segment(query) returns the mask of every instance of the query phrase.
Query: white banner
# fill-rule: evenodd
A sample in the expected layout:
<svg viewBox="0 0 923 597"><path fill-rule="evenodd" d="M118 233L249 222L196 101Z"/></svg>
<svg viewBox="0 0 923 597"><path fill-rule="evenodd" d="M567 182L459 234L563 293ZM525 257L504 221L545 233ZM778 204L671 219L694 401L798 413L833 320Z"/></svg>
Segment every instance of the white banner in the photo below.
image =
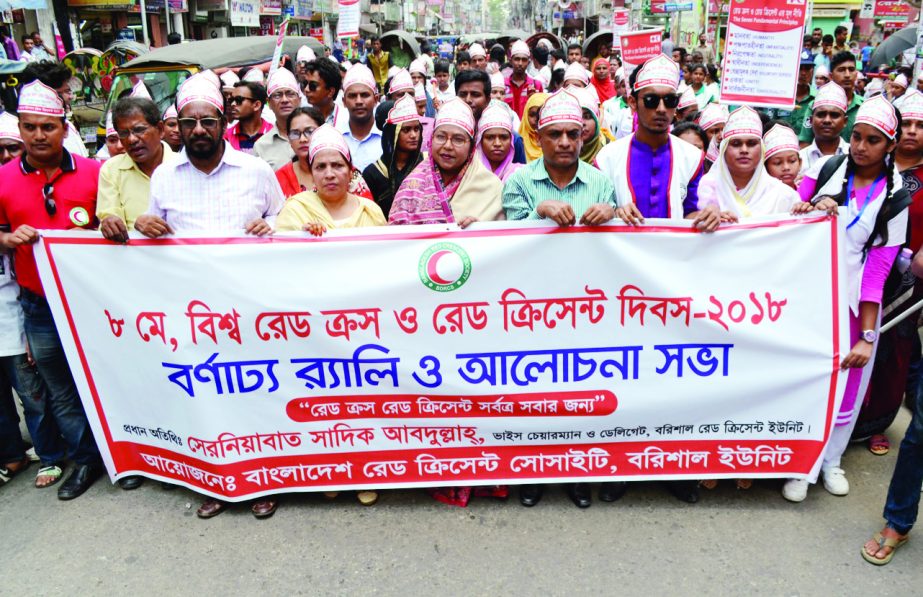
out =
<svg viewBox="0 0 923 597"><path fill-rule="evenodd" d="M650 220L646 227L555 228L541 223L476 225L462 232L437 226L369 229L358 235L143 239L119 246L87 233L44 232L36 250L42 280L91 424L112 479L137 473L236 501L276 492L614 479L800 477L817 465L840 400L838 359L847 349L836 219L813 217L730 226L708 236L674 222Z"/></svg>
<svg viewBox="0 0 923 597"><path fill-rule="evenodd" d="M807 0L736 0L730 4L719 102L725 104L791 108L795 105L797 82L807 10Z"/></svg>
<svg viewBox="0 0 923 597"><path fill-rule="evenodd" d="M359 33L360 17L360 0L338 0L338 10L337 33L337 38L345 38L358 37Z"/></svg>
<svg viewBox="0 0 923 597"><path fill-rule="evenodd" d="M229 0L230 10L230 21L232 26L239 27L259 27L259 9L260 5L259 0Z"/></svg>

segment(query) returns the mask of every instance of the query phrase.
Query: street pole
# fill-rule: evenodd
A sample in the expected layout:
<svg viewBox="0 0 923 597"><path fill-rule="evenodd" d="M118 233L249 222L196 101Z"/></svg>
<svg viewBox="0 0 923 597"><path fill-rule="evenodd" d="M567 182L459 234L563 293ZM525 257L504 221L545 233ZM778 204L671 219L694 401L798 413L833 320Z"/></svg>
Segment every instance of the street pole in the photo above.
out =
<svg viewBox="0 0 923 597"><path fill-rule="evenodd" d="M923 68L923 9L921 9L918 22L918 33L916 47L915 61L913 74L914 78L911 84L915 85Z"/></svg>
<svg viewBox="0 0 923 597"><path fill-rule="evenodd" d="M706 44L708 43L707 36L707 32L709 16L710 0L704 0L704 9L703 22L699 29L699 33L706 35Z"/></svg>
<svg viewBox="0 0 923 597"><path fill-rule="evenodd" d="M148 29L146 8L146 4L145 0L140 0L141 21L142 25L143 45L150 47Z"/></svg>
<svg viewBox="0 0 923 597"><path fill-rule="evenodd" d="M165 0L165 13L166 29L168 36L171 32L171 22L170 17L169 0Z"/></svg>

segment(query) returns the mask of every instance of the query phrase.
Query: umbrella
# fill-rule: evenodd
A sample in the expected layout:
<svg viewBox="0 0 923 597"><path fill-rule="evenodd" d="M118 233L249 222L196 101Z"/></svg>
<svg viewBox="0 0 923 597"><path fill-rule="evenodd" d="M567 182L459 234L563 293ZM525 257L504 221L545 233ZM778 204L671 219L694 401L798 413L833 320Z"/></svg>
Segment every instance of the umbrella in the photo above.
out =
<svg viewBox="0 0 923 597"><path fill-rule="evenodd" d="M613 39L611 31L599 31L586 39L583 45L583 55L593 59L598 53L598 48L601 44L605 43L611 46Z"/></svg>
<svg viewBox="0 0 923 597"><path fill-rule="evenodd" d="M390 51L395 46L405 46L405 51L409 51L413 58L419 56L421 51L419 44L412 34L402 30L393 30L382 35L380 39L382 46Z"/></svg>
<svg viewBox="0 0 923 597"><path fill-rule="evenodd" d="M540 39L548 39L556 49L563 49L565 46L564 42L555 34L548 32L537 32L528 38L526 41L530 48L534 48Z"/></svg>
<svg viewBox="0 0 923 597"><path fill-rule="evenodd" d="M910 48L915 47L917 40L917 27L907 27L894 34L889 37L880 44L871 55L869 62L866 66L866 70L875 69L879 66L888 62Z"/></svg>

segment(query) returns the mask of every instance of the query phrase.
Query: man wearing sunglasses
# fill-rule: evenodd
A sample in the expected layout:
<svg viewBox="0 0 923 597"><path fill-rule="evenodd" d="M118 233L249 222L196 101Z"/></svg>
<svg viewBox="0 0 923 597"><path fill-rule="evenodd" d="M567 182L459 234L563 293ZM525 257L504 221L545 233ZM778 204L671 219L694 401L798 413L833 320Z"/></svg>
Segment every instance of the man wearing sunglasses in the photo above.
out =
<svg viewBox="0 0 923 597"><path fill-rule="evenodd" d="M320 111L327 124L338 125L336 121L339 117L339 106L335 103L342 85L342 77L339 67L328 59L314 59L305 64L305 81L304 92L310 105Z"/></svg>
<svg viewBox="0 0 923 597"><path fill-rule="evenodd" d="M698 148L669 134L679 101L678 88L679 68L676 62L663 54L646 62L630 76L629 85L632 90L628 101L630 108L638 115L638 127L636 132L604 147L597 156L597 162L601 171L608 175L613 184L618 207L617 215L627 223L634 225L642 224L646 218L692 219L695 227L708 233L718 229L721 214L714 205L698 211L698 187L702 174L703 154Z"/></svg>
<svg viewBox="0 0 923 597"><path fill-rule="evenodd" d="M289 163L294 156L287 135L287 116L301 104L301 93L296 79L292 72L280 66L269 78L267 88L270 109L275 117L275 125L255 142L252 154L266 161L274 171Z"/></svg>
<svg viewBox="0 0 923 597"><path fill-rule="evenodd" d="M62 230L94 227L99 162L70 154L64 146L67 129L64 103L56 90L37 80L23 87L19 100L19 129L26 152L0 168L0 245L13 252L18 282L21 287L20 303L23 309L25 334L39 375L47 388L47 398L40 403L24 398L24 407L36 410L38 424L30 429L42 467L36 480L36 487L48 487L61 479L64 463L69 455L76 467L58 490L58 499L67 500L81 496L103 472L102 461L75 384L37 271L33 248L41 229Z"/></svg>
<svg viewBox="0 0 923 597"><path fill-rule="evenodd" d="M262 118L262 110L266 103L267 96L265 88L258 83L247 81L241 81L234 84L228 101L229 119L236 122L227 127L225 138L234 149L245 153L252 154L255 143L265 134L271 130L273 125Z"/></svg>
<svg viewBox="0 0 923 597"><path fill-rule="evenodd" d="M714 232L720 225L720 212L715 205L698 210L698 188L703 169L704 154L698 148L670 134L671 126L679 103L678 84L680 74L679 65L662 53L634 71L629 78L630 96L627 103L638 116L638 128L634 133L604 147L597 156L597 165L613 182L617 206L616 215L629 225L644 225L645 218L692 219L694 227L704 232ZM698 481L666 482L667 489L680 500L690 503L698 502ZM627 489L626 482L606 482L600 487L599 496L602 501L610 502L621 498Z"/></svg>

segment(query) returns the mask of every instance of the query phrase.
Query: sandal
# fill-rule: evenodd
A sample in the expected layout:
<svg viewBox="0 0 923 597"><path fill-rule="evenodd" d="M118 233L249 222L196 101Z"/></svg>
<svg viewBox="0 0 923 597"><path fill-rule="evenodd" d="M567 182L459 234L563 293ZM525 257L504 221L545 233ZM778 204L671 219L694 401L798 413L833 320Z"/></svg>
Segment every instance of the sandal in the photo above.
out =
<svg viewBox="0 0 923 597"><path fill-rule="evenodd" d="M15 476L19 473L28 468L31 463L28 457L24 457L22 460L5 465L0 468L0 485L4 485L10 481ZM15 466L17 468L11 468L11 466Z"/></svg>
<svg viewBox="0 0 923 597"><path fill-rule="evenodd" d="M887 437L882 434L877 434L870 437L868 441L868 448L871 453L881 456L889 453L890 449L890 443Z"/></svg>
<svg viewBox="0 0 923 597"><path fill-rule="evenodd" d="M35 487L40 489L49 487L57 483L63 475L63 470L57 464L40 468L36 476ZM41 485L38 480L41 477L49 477L53 479L49 482Z"/></svg>
<svg viewBox="0 0 923 597"><path fill-rule="evenodd" d="M378 502L379 496L378 491L365 490L357 492L357 497L359 502L364 506L373 506Z"/></svg>
<svg viewBox="0 0 923 597"><path fill-rule="evenodd" d="M718 479L707 479L699 481L699 485L703 488L709 490L713 490L717 487L718 483Z"/></svg>
<svg viewBox="0 0 923 597"><path fill-rule="evenodd" d="M861 548L861 555L866 561L874 565L881 566L888 564L891 560L896 550L909 540L908 535L901 538L891 537L885 537L879 532L874 535L873 540L878 543L878 549L891 548L885 557L880 559L875 557L867 552L864 544Z"/></svg>
<svg viewBox="0 0 923 597"><path fill-rule="evenodd" d="M746 479L741 478L736 480L736 488L739 490L749 490L752 486L753 480L748 478Z"/></svg>

